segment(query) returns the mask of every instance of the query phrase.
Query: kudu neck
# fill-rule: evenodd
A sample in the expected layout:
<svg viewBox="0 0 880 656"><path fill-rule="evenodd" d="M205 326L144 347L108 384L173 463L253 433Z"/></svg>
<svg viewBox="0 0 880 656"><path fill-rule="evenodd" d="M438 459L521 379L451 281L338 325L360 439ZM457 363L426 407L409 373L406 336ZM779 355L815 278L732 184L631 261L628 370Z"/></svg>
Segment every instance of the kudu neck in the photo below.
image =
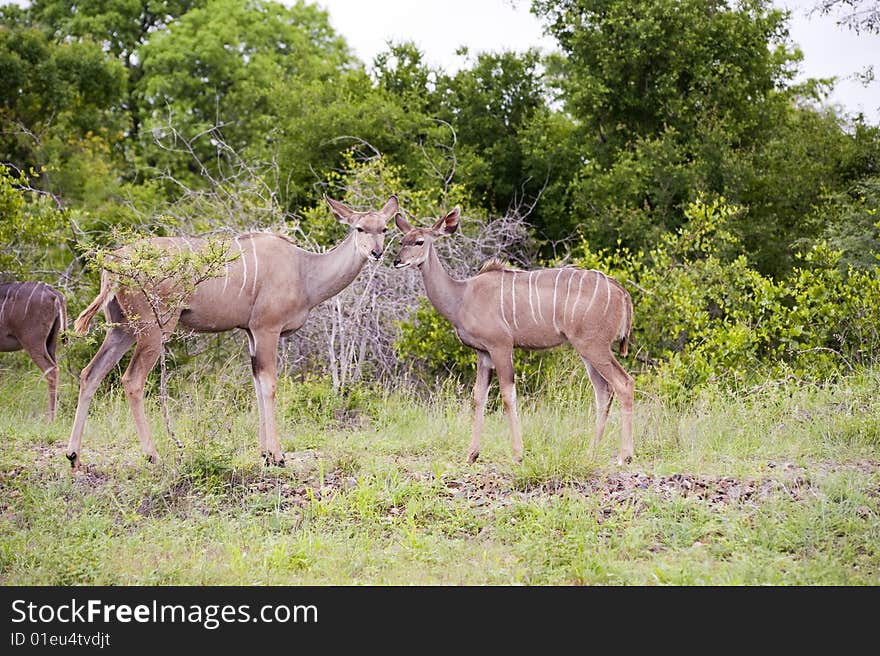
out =
<svg viewBox="0 0 880 656"><path fill-rule="evenodd" d="M307 289L310 308L334 296L343 290L357 277L367 260L357 249L353 230L344 239L331 249L323 253L310 253L306 256L304 275L309 282Z"/></svg>
<svg viewBox="0 0 880 656"><path fill-rule="evenodd" d="M454 279L449 275L441 263L433 245L430 245L427 258L420 266L427 296L438 312L455 326L463 299L464 283Z"/></svg>

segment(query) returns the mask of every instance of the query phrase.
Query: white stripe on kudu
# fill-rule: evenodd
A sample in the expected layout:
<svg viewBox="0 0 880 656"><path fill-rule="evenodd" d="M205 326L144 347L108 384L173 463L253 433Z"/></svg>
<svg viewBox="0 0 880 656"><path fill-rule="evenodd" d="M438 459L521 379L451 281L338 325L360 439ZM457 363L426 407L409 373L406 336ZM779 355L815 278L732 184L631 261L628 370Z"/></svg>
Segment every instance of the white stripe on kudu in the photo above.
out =
<svg viewBox="0 0 880 656"><path fill-rule="evenodd" d="M242 284L238 293L239 297L244 289L247 283L247 266L245 254L239 238L236 238L236 242L239 248L240 252L240 258L242 262L243 271L243 275Z"/></svg>
<svg viewBox="0 0 880 656"><path fill-rule="evenodd" d="M556 314L557 288L559 278L563 270L559 268L554 284L554 290L552 308L553 315L552 316L553 321L552 321L554 329L558 332L559 330L557 323Z"/></svg>
<svg viewBox="0 0 880 656"><path fill-rule="evenodd" d="M512 280L511 284L512 294L512 308L514 328L518 328L518 324L516 306L516 272L511 272ZM502 274L503 277L503 271Z"/></svg>
<svg viewBox="0 0 880 656"><path fill-rule="evenodd" d="M571 284L575 274L575 270L571 270L571 274L568 282L566 292L566 296L563 311L563 317L562 315L563 322L565 322L567 313L570 294Z"/></svg>
<svg viewBox="0 0 880 656"><path fill-rule="evenodd" d="M536 289L538 304L538 315L542 324L544 321L542 310L541 303L541 293L539 283L536 279ZM543 274L544 272L543 270L538 273L538 278L542 272Z"/></svg>
<svg viewBox="0 0 880 656"><path fill-rule="evenodd" d="M252 289L252 296L256 291L257 278L258 272L258 262L256 248L256 240L252 238L251 240L253 256L254 256L254 267Z"/></svg>
<svg viewBox="0 0 880 656"><path fill-rule="evenodd" d="M532 277L535 272L530 270L528 280L529 302L532 319L534 323L537 323L537 319L535 313L533 301L533 296Z"/></svg>
<svg viewBox="0 0 880 656"><path fill-rule="evenodd" d="M609 280L607 276L603 274L603 278L605 281L607 293L606 303L603 309L603 315L607 313L608 306L610 302L611 290L611 285Z"/></svg>
<svg viewBox="0 0 880 656"><path fill-rule="evenodd" d="M580 271L581 274L579 278L579 283L574 304L572 308L570 317L569 321L573 320L578 303L579 304L581 297L581 293L584 279L589 272L587 271Z"/></svg>
<svg viewBox="0 0 880 656"><path fill-rule="evenodd" d="M235 260L231 258L225 262L225 267L224 284L222 288L222 293L226 291L228 285L230 272L231 267L234 261ZM236 237L233 241L237 241Z"/></svg>
<svg viewBox="0 0 880 656"><path fill-rule="evenodd" d="M509 331L510 326L505 316L504 309L504 273L502 270L500 280L500 308L502 320Z"/></svg>
<svg viewBox="0 0 880 656"><path fill-rule="evenodd" d="M41 283L39 283L33 287L27 299L24 311L24 315L27 316L28 311L31 300L34 294L38 288L41 289Z"/></svg>
<svg viewBox="0 0 880 656"><path fill-rule="evenodd" d="M596 271L597 275L593 293L589 302L589 303L582 314L582 320L586 316L590 309L596 297L602 277L601 272Z"/></svg>
<svg viewBox="0 0 880 656"><path fill-rule="evenodd" d="M5 307L10 298L10 296L17 295L18 287L16 287L12 293L7 292L4 298L3 303L0 307L0 319L2 319L5 311Z"/></svg>

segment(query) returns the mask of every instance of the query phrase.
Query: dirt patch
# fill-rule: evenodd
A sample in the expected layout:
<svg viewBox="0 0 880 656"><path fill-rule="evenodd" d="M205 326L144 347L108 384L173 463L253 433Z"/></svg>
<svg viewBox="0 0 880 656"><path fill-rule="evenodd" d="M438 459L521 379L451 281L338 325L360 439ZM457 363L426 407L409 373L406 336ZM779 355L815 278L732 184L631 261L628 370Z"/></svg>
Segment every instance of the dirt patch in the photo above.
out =
<svg viewBox="0 0 880 656"><path fill-rule="evenodd" d="M783 495L795 501L819 494L818 488L813 485L802 468L792 465L778 468L779 476L745 480L727 476L715 477L682 473L661 476L642 472L610 472L583 480L551 480L524 485L509 474L489 467L453 476L442 475L438 478L433 472L403 470L402 475L407 480L436 485L439 494L455 500L460 500L475 508L495 508L517 503L527 503L542 499L548 500L565 495L575 495L598 500L601 517L607 517L625 507L638 511L643 507L649 494L666 500L676 497L690 498L715 506L740 505L756 505L774 496ZM357 487L358 480L339 469L319 473L318 456L306 454L290 454L287 461L297 469L296 482L267 476L254 478L247 483L248 493L276 494L282 505L304 507L315 501L326 500Z"/></svg>
<svg viewBox="0 0 880 656"><path fill-rule="evenodd" d="M516 501L527 502L541 497L548 498L574 494L599 500L602 516L607 516L625 506L638 510L643 507L646 494L650 493L662 499L677 497L694 498L712 505L755 505L773 496L781 494L797 501L809 495L818 495L818 489L811 483L802 470L792 468L789 474L776 479L742 480L732 477L712 477L679 473L661 476L638 472L613 472L581 481L546 481L518 490L508 478L492 470L443 481L446 493L452 497L464 499L473 506L494 505L506 505Z"/></svg>
<svg viewBox="0 0 880 656"><path fill-rule="evenodd" d="M479 466L451 475L401 467L399 473L403 480L432 486L441 497L463 502L475 509L484 508L488 511L515 503L527 503L574 495L597 501L601 519L620 511L639 512L653 498L661 499L686 498L717 507L757 505L770 498L782 496L797 501L820 494L807 469L790 462L768 462L763 469L769 475L753 479L683 473L660 475L637 471L608 471L583 479L524 481L515 474L489 466ZM142 516L154 516L168 513L213 512L218 508L247 508L249 512L276 511L280 508L304 508L315 502L349 493L360 484L344 466L327 469L329 456L314 449L285 453L287 467L283 470L256 466L244 469L194 468L167 479L167 487L142 497L135 511ZM38 448L32 466L17 466L0 473L0 490L15 494L13 480L36 474L63 459L63 447ZM880 471L880 461L865 460L851 463L821 462L809 465L812 474L849 470L871 475ZM86 491L113 483L114 476L87 464L74 478L76 487ZM9 499L0 498L0 513L7 512Z"/></svg>

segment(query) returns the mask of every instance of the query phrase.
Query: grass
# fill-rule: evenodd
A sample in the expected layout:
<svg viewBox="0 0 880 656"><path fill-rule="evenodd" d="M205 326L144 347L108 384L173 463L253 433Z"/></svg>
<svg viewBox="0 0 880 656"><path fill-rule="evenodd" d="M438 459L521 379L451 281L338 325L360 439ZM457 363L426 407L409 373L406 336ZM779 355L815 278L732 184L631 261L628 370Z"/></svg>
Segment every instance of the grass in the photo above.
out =
<svg viewBox="0 0 880 656"><path fill-rule="evenodd" d="M830 386L780 385L737 396L709 390L684 407L674 407L644 393L636 396L636 459L617 468L618 407L615 403L605 440L596 453L589 448L593 419L589 385L520 399L526 452L523 466L511 463L506 415L496 410L487 416L480 462L470 466L463 461L472 424L468 390L451 382L428 402L400 392L361 390L335 398L321 382L281 381L277 411L288 467L267 469L258 459L256 405L244 371L223 382L184 380L172 387L173 429L185 446L179 449L165 431L155 394L148 397L148 412L163 462L155 467L144 463L124 396L118 387L104 386L93 402L83 446L84 473L71 475L64 453L76 400L76 380L64 375L57 422L45 422L45 386L35 369L16 354L5 354L0 364L0 583L7 585L277 585L324 584L531 585L880 585L880 371L868 371Z"/></svg>

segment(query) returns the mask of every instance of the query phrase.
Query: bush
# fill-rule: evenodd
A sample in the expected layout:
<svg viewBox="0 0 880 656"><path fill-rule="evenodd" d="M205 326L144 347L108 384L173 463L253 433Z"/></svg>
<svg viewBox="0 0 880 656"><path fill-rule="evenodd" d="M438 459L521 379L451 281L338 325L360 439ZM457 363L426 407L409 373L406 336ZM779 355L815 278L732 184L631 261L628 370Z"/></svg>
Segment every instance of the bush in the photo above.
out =
<svg viewBox="0 0 880 656"><path fill-rule="evenodd" d="M872 361L880 343L876 328L880 313L880 278L876 269L858 270L840 267L842 254L821 243L795 258L799 265L785 278L775 280L750 268L745 254L736 255L738 242L726 229L727 220L741 211L720 198L710 202L702 199L687 207L688 222L675 233L663 236L658 247L646 254L624 250L592 252L585 241L577 264L603 269L616 277L630 289L634 303L634 347L637 359L643 364L641 386L655 387L666 396L684 393L708 382L735 388L773 378L792 377L803 380L825 380Z"/></svg>
<svg viewBox="0 0 880 656"><path fill-rule="evenodd" d="M8 167L0 165L0 282L5 277L33 280L32 271L38 269L44 272L51 267L56 267L59 271L65 268L67 262L62 262L57 244L63 241L62 231L67 222L65 214L52 203L49 198L31 191L25 173L14 176Z"/></svg>

